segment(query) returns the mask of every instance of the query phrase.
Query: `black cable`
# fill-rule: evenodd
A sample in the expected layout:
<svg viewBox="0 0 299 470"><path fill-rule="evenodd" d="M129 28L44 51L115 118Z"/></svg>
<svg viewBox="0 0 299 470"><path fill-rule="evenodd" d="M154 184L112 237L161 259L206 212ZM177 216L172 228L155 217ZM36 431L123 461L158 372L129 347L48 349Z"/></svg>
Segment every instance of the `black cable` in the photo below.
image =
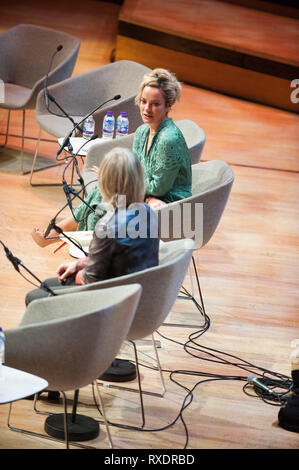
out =
<svg viewBox="0 0 299 470"><path fill-rule="evenodd" d="M55 226L57 227L56 223L56 219L61 212L67 207L69 206L69 205L68 201L56 214L51 220L51 221L48 228L49 230ZM97 181L97 179L95 179L86 184L79 192L79 193L83 191L88 185ZM61 238L59 236L55 237L48 237L48 235L45 235L44 238L50 240L57 239ZM79 219L75 219L77 223L81 222L86 219L88 215L85 218L78 220ZM78 196L74 194L71 200L72 201ZM82 248L81 244L79 244L81 248Z"/></svg>

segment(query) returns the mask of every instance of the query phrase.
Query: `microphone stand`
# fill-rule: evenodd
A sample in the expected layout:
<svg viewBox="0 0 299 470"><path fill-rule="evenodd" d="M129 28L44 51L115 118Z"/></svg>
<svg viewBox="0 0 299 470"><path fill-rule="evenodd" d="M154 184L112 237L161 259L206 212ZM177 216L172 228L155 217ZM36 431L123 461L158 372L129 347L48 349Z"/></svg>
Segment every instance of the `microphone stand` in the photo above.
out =
<svg viewBox="0 0 299 470"><path fill-rule="evenodd" d="M72 117L59 105L55 99L48 91L47 83L48 81L48 77L51 70L53 61L55 56L58 52L62 50L63 46L59 45L56 50L52 55L48 71L45 78L44 85L44 91L45 101L46 107L49 113L59 117L65 117L69 119L73 125L74 126L76 126L76 123ZM56 113L50 110L49 101L50 99L63 114L63 116ZM80 128L80 129L82 133L82 129Z"/></svg>
<svg viewBox="0 0 299 470"><path fill-rule="evenodd" d="M50 222L45 232L44 239L48 239L49 232L53 229L58 233L68 240L79 249L83 252L86 257L88 255L87 254L83 248L80 244L80 243L67 236L60 227L56 225L56 218L68 205L70 208L73 214L72 201L75 197L80 197L78 191L73 191L74 197L71 199L68 194L68 202L61 208ZM96 211L90 206L82 199L81 199L92 211L96 213ZM86 186L84 186L84 188L80 191L85 190ZM69 187L65 181L65 183L68 189ZM89 184L93 181L91 181L87 184Z"/></svg>
<svg viewBox="0 0 299 470"><path fill-rule="evenodd" d="M93 114L99 109L109 102L111 101L120 99L122 97L119 95L115 95L114 97L107 100L103 103L94 108L91 112L86 115L79 123L75 125L71 132L65 137L63 142L61 146L56 155L56 158L58 161L62 159L59 159L58 157L63 150L66 145L68 145L69 141L70 138L72 134L76 129L80 129L80 127L79 127L87 118Z"/></svg>
<svg viewBox="0 0 299 470"><path fill-rule="evenodd" d="M90 139L84 142L79 148L75 154L73 152L73 148L69 141L68 146L68 150L71 154L71 156L72 160L67 164L63 172L63 185L65 193L67 188L68 192L70 188L67 184L64 177L66 170L72 161L73 164L72 171L71 187L73 185L73 181L74 167L76 168L77 178L82 188L84 197L86 197L86 191L83 179L78 166L77 157L83 147L93 140L97 139L98 138L98 134L93 134Z"/></svg>
<svg viewBox="0 0 299 470"><path fill-rule="evenodd" d="M59 44L55 51L52 55L50 62L49 68L45 77L44 84L44 90L45 104L47 109L50 114L60 117L64 117L68 118L71 122L73 126L77 126L73 118L57 103L55 99L48 91L47 82L48 84L48 77L51 70L54 58L57 53L62 50L63 46ZM46 165L48 166L38 169L34 169L35 163L37 156L37 150L33 160L31 171L25 171L24 174L30 173L30 186L59 186L60 184L53 183L45 184L41 183L37 184L32 182L33 173L41 171L61 165L63 163L56 164ZM63 116L60 115L51 111L49 104L49 99L63 112ZM79 126L78 128L82 133L82 130ZM40 141L40 135L39 138Z"/></svg>
<svg viewBox="0 0 299 470"><path fill-rule="evenodd" d="M81 245L81 244L74 240L63 232L63 231L60 227L56 225L55 221L55 217L50 223L49 226L54 229L57 233L61 234L62 236L68 240L75 246L82 251L85 256L88 256L88 252L87 254Z"/></svg>
<svg viewBox="0 0 299 470"><path fill-rule="evenodd" d="M13 265L17 272L18 271L21 275L19 267L20 265L27 272L37 281L40 283L41 288L43 288L48 291L51 295L55 296L56 295L52 290L46 283L42 281L33 273L27 268L19 258L15 257L12 253L4 244L0 239L0 242L2 245L5 251L6 255L9 260Z"/></svg>

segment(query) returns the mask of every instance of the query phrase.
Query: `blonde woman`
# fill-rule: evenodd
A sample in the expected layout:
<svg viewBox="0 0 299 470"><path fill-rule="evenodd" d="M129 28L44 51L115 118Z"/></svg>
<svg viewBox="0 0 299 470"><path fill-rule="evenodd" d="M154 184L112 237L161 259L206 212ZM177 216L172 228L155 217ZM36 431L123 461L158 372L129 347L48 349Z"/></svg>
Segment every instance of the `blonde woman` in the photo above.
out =
<svg viewBox="0 0 299 470"><path fill-rule="evenodd" d="M155 208L174 201L191 196L191 165L189 153L185 140L181 132L169 116L172 107L181 97L181 86L174 74L167 70L158 68L145 75L142 81L136 100L144 124L137 129L135 134L133 148L139 159L143 168L145 189L145 201L150 207ZM75 219L71 217L65 219L58 224L63 231L88 230L93 230L98 220L98 216L87 207L83 202L74 210ZM34 239L41 247L58 240L51 238L57 236L56 231L51 232L48 239L44 239L44 231L37 228L31 233ZM101 194L95 186L88 196L86 203L95 209L101 202Z"/></svg>
<svg viewBox="0 0 299 470"><path fill-rule="evenodd" d="M98 172L98 183L103 203L107 209L106 215L97 222L89 249L89 256L74 261L61 264L57 270L57 278L51 278L45 281L52 289L73 285L81 285L132 273L157 265L158 261L159 240L157 218L153 211L144 201L144 183L143 170L139 160L133 151L123 148L115 148L106 155L102 162ZM26 295L26 305L33 300L49 295L44 289L34 289Z"/></svg>

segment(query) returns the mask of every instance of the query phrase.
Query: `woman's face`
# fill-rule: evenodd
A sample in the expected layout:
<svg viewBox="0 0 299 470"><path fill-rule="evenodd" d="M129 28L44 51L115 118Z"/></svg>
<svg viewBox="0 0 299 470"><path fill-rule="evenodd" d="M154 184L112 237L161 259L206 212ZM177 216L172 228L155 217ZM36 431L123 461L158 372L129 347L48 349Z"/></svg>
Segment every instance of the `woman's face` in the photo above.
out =
<svg viewBox="0 0 299 470"><path fill-rule="evenodd" d="M167 116L170 109L170 106L166 104L164 95L162 90L154 87L147 86L143 89L142 93L139 106L141 115L143 122L149 124L150 128L156 131L160 125L164 120Z"/></svg>

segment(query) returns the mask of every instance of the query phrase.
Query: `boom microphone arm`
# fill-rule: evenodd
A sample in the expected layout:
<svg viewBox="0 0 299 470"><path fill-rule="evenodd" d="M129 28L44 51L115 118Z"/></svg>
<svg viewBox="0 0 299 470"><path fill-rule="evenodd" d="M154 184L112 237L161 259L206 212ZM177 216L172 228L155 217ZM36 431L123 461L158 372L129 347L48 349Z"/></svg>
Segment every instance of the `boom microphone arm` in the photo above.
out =
<svg viewBox="0 0 299 470"><path fill-rule="evenodd" d="M15 257L12 253L4 244L0 239L0 242L2 245L5 251L6 255L9 260L13 265L16 270L20 273L20 271L19 266L20 266L32 276L35 280L39 282L40 286L49 292L53 296L57 295L52 290L46 283L42 281L33 273L27 268L19 258Z"/></svg>

